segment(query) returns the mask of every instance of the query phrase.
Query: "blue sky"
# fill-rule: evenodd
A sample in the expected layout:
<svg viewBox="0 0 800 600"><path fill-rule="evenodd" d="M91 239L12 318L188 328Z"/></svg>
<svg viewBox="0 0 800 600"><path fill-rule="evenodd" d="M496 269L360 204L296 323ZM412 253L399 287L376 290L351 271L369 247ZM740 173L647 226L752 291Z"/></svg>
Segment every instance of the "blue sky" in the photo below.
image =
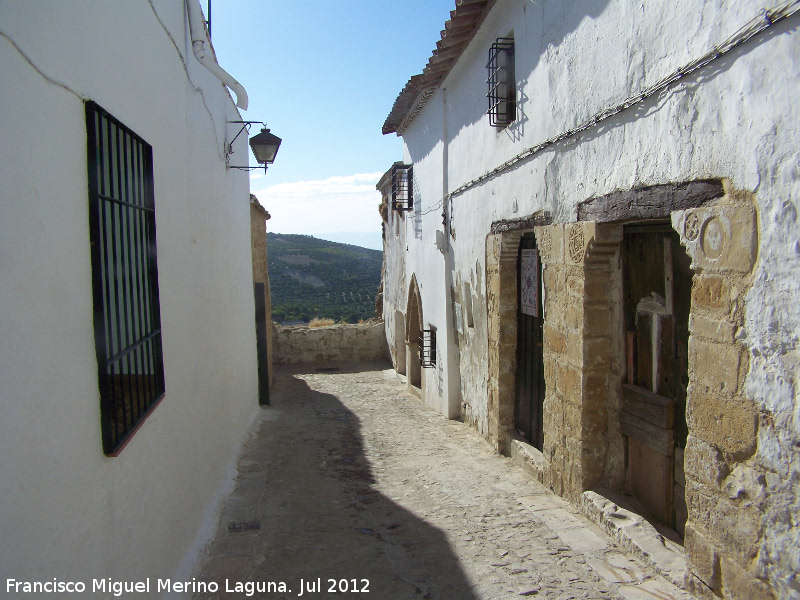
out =
<svg viewBox="0 0 800 600"><path fill-rule="evenodd" d="M282 233L301 233L380 249L379 195L374 186L382 173L403 156L401 140L394 134L383 136L380 129L395 100L410 77L422 71L455 4L454 0L280 0L212 0L212 39L219 64L244 85L251 105L242 113L243 119L264 121L283 141L275 162L265 173L251 175L251 190L272 215L267 230ZM205 12L207 1L199 0Z"/></svg>

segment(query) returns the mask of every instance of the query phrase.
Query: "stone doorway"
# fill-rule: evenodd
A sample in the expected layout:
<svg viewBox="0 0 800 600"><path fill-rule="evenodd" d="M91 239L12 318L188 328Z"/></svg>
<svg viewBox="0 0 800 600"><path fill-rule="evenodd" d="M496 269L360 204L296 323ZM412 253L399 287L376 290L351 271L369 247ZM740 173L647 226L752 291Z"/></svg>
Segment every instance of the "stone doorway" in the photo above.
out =
<svg viewBox="0 0 800 600"><path fill-rule="evenodd" d="M517 402L517 379L520 290L519 281L519 260L523 237L532 240L535 248L538 239L534 234L534 228L549 223L551 219L549 213L538 213L529 217L512 221L501 221L493 223L486 241L486 279L489 353L488 358L489 385L488 390L488 439L499 453L509 453L511 441L518 437L515 419L515 406ZM541 456L540 445L534 452ZM543 370L541 383L543 387L544 374ZM545 315L542 311L540 323ZM540 278L540 292L543 285Z"/></svg>
<svg viewBox="0 0 800 600"><path fill-rule="evenodd" d="M541 451L543 446L544 433L543 428L543 409L545 390L542 344L543 313L542 304L541 264L534 234L524 234L520 242L518 260L518 286L520 295L517 322L517 358L516 393L514 417L516 431L533 446Z"/></svg>
<svg viewBox="0 0 800 600"><path fill-rule="evenodd" d="M405 333L406 347L406 374L409 387L418 392L422 386L420 348L423 325L421 301L418 287L415 276L412 276L408 296L406 329Z"/></svg>
<svg viewBox="0 0 800 600"><path fill-rule="evenodd" d="M625 338L622 345L626 353L626 377L622 386L620 418L621 431L626 437L626 486L653 518L683 534L686 519L685 486L683 456L687 435L686 410L686 393L688 381L688 325L691 306L692 272L690 268L691 261L670 223L666 221L625 225L621 247L623 286L623 329Z"/></svg>
<svg viewBox="0 0 800 600"><path fill-rule="evenodd" d="M405 315L399 310L395 312L395 345L396 349L395 360L395 367L398 374L405 375L407 367L406 362L406 326Z"/></svg>

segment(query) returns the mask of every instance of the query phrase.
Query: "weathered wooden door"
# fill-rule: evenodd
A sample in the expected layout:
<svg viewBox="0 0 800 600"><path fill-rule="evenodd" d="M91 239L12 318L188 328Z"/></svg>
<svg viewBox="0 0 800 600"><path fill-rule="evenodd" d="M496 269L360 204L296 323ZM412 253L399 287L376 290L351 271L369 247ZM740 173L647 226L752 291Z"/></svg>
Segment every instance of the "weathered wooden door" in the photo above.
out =
<svg viewBox="0 0 800 600"><path fill-rule="evenodd" d="M627 382L623 387L620 417L622 431L627 437L627 478L631 493L639 499L655 519L673 527L682 534L685 516L682 449L685 445L687 430L685 415L686 391L688 380L688 319L690 307L691 279L690 261L676 234L668 224L626 226L623 243L624 308L627 355Z"/></svg>
<svg viewBox="0 0 800 600"><path fill-rule="evenodd" d="M523 237L520 244L518 264L518 285L520 293L518 316L518 331L515 418L516 430L540 451L543 446L543 405L545 390L542 347L542 302L541 265L535 239L531 233Z"/></svg>

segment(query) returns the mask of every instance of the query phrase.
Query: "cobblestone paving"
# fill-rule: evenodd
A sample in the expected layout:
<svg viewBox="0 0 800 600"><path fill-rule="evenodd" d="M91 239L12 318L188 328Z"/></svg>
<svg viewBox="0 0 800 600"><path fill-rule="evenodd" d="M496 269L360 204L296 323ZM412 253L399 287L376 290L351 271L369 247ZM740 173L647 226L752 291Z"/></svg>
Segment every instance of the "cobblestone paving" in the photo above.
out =
<svg viewBox="0 0 800 600"><path fill-rule="evenodd" d="M224 506L216 538L206 551L197 581L218 583L218 592L195 593L195 600L255 598L331 598L451 600L494 600L531 597L558 600L607 598L685 600L692 598L642 567L571 506L528 477L507 458L495 454L477 434L462 423L447 420L407 393L387 364L343 366L339 372L320 372L313 366L277 369L271 405L260 414L240 459L236 488Z"/></svg>

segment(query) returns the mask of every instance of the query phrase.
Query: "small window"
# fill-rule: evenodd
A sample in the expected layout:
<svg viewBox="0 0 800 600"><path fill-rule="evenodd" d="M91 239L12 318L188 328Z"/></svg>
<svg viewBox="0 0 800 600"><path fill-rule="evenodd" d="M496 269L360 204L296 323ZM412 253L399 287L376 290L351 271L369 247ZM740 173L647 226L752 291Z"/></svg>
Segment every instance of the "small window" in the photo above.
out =
<svg viewBox="0 0 800 600"><path fill-rule="evenodd" d="M395 165L392 169L392 206L395 210L404 211L413 209L413 169L412 165Z"/></svg>
<svg viewBox="0 0 800 600"><path fill-rule="evenodd" d="M431 326L430 329L422 330L422 345L420 355L420 360L422 368L431 368L436 366L436 328Z"/></svg>
<svg viewBox="0 0 800 600"><path fill-rule="evenodd" d="M116 456L165 394L163 365L156 253L156 240L152 148L141 138L92 101L86 102L88 154L89 210L93 286L94 324L99 383L103 449L107 455Z"/></svg>
<svg viewBox="0 0 800 600"><path fill-rule="evenodd" d="M489 59L487 64L488 76L488 91L487 95L489 102L488 114L491 125L500 128L506 127L516 119L516 85L514 67L514 39L510 37L497 38L490 48Z"/></svg>

